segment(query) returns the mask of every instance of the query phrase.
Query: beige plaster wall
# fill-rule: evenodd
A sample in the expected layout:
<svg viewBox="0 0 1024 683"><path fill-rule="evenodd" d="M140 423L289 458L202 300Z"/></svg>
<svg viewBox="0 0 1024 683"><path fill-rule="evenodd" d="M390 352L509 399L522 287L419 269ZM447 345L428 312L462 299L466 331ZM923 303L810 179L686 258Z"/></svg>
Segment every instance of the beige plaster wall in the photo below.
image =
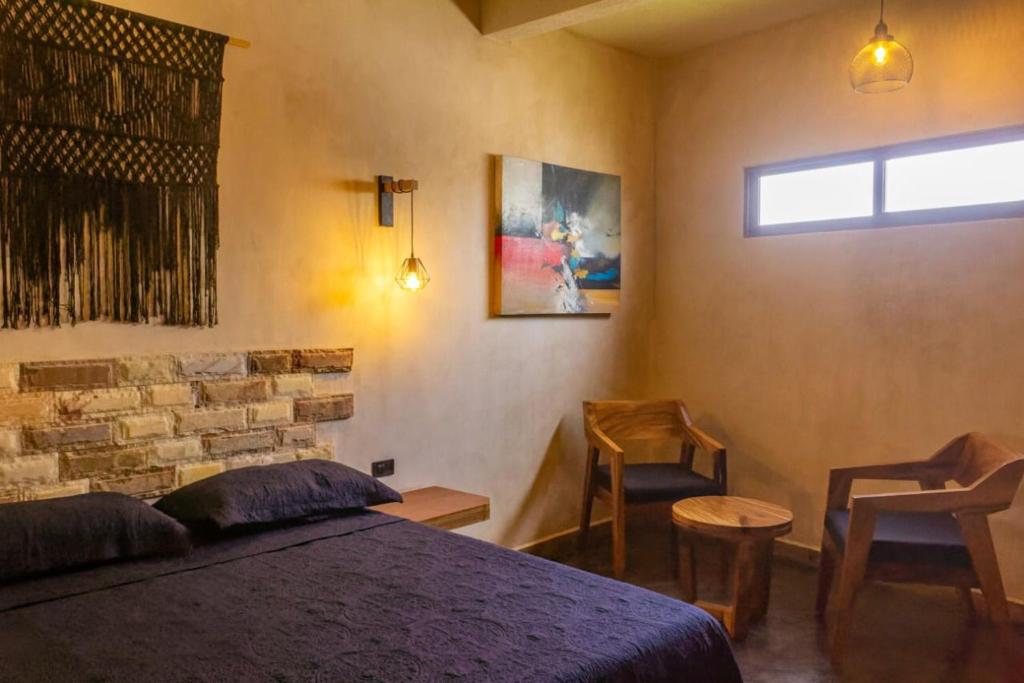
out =
<svg viewBox="0 0 1024 683"><path fill-rule="evenodd" d="M736 492L786 504L796 512L795 541L818 544L829 467L927 455L955 434L981 430L1018 449L1024 449L1024 281L1024 221L1017 220L743 239L743 170L745 166L1024 122L1024 4L1018 0L903 0L887 3L889 27L912 51L918 66L909 89L885 96L859 96L851 90L845 73L850 59L871 34L878 3L858 0L828 13L696 51L664 66L657 105L657 277L650 394L684 396L701 424L730 447L730 482ZM1024 495L1015 508L991 520L1009 593L1024 597Z"/></svg>
<svg viewBox="0 0 1024 683"><path fill-rule="evenodd" d="M356 394L356 418L334 427L321 427L321 438L333 439L340 460L364 469L375 459L396 457L398 474L388 481L401 489L430 483L459 487L492 496L492 520L468 531L510 545L570 527L576 518L582 449L580 400L630 393L637 382L652 300L653 226L653 67L643 60L562 32L510 45L485 39L450 0L114 0L116 5L252 40L252 49L227 48L220 164L222 241L219 270L220 325L214 329L182 329L90 323L73 328L0 332L0 360L90 358L132 353L298 347L356 347L355 368L346 388ZM605 319L488 319L492 154L509 154L622 175L625 274L620 312ZM397 201L398 229L377 228L373 177L380 173L417 178L417 251L434 277L426 291L413 295L400 291L391 279L408 249L408 203Z"/></svg>

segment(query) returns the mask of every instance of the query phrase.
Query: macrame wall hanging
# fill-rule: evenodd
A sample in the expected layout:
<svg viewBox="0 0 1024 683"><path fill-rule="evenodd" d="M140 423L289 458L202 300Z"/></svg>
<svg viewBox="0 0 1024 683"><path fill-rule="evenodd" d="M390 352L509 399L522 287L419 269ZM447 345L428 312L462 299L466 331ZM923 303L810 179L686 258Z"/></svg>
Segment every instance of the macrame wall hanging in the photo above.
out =
<svg viewBox="0 0 1024 683"><path fill-rule="evenodd" d="M0 0L0 309L3 328L102 320L212 326L217 322L216 255L218 244L218 191L216 173L220 121L223 53L227 37L84 0Z"/></svg>

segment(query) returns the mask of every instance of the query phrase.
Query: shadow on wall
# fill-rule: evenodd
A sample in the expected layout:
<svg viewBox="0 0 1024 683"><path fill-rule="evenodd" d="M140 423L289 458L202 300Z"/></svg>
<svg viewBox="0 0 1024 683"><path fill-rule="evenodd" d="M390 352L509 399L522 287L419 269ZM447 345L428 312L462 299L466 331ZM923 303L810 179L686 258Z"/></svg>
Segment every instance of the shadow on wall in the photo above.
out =
<svg viewBox="0 0 1024 683"><path fill-rule="evenodd" d="M366 295L361 286L370 281L378 294L392 284L390 278L396 257L386 248L375 247L373 237L377 228L376 201L376 183L366 179L331 179L328 184L332 194L338 196L341 208L336 215L354 217L340 221L333 219L329 220L325 239L332 245L329 252L341 255L336 269L326 270L310 278L316 285L317 301L311 312L354 305L359 297Z"/></svg>
<svg viewBox="0 0 1024 683"><path fill-rule="evenodd" d="M556 491L552 485L558 481L582 481L582 458L572 457L576 449L570 448L568 454L563 446L564 423L566 418L561 417L550 438L544 455L529 489L520 503L507 528L503 530L499 543L503 545L514 545L522 542L522 538L535 539L540 531L541 523L545 520L560 517L559 513L565 510L570 501L576 505L575 510L579 508L579 499L575 494L568 501L565 496L551 494ZM572 472L579 465L579 477L573 477Z"/></svg>
<svg viewBox="0 0 1024 683"><path fill-rule="evenodd" d="M733 445L734 441L729 438L729 431L716 417L705 415L694 421L697 427L718 439L726 446L728 457L728 494L763 498L772 502L789 508L793 513L795 520L820 522L822 513L816 510L815 501L824 496L827 486L827 476L823 476L820 491L807 491L788 488L784 492L773 486L771 482L790 481L791 474L768 466L758 453L771 451L770 447L757 444L752 448L735 451ZM695 467L710 472L710 461L695 462ZM747 438L743 441L748 444L751 440Z"/></svg>

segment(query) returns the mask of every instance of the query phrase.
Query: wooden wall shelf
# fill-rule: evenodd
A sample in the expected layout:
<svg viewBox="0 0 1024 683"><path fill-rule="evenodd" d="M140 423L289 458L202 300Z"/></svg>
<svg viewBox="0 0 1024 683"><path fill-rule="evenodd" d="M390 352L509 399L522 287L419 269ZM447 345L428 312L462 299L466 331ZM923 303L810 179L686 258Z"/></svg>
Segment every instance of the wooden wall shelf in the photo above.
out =
<svg viewBox="0 0 1024 683"><path fill-rule="evenodd" d="M371 509L443 529L453 529L488 520L490 513L490 501L488 497L437 486L432 486L403 492L404 503L389 503L372 507Z"/></svg>

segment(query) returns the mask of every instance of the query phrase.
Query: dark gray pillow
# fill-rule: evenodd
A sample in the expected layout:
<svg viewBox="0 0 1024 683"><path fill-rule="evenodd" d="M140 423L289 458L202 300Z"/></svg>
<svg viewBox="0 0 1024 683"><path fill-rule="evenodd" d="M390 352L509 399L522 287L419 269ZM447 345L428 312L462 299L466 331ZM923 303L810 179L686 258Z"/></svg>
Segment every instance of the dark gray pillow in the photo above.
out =
<svg viewBox="0 0 1024 683"><path fill-rule="evenodd" d="M61 498L0 505L0 583L34 575L115 560L188 551L190 544L188 530L178 522L140 500L119 493L99 492Z"/></svg>
<svg viewBox="0 0 1024 683"><path fill-rule="evenodd" d="M279 522L402 500L401 495L375 478L339 463L316 459L279 464L247 467L228 471L196 482L169 494L158 501L154 507L191 527L202 529L211 527L222 530L239 525Z"/></svg>

